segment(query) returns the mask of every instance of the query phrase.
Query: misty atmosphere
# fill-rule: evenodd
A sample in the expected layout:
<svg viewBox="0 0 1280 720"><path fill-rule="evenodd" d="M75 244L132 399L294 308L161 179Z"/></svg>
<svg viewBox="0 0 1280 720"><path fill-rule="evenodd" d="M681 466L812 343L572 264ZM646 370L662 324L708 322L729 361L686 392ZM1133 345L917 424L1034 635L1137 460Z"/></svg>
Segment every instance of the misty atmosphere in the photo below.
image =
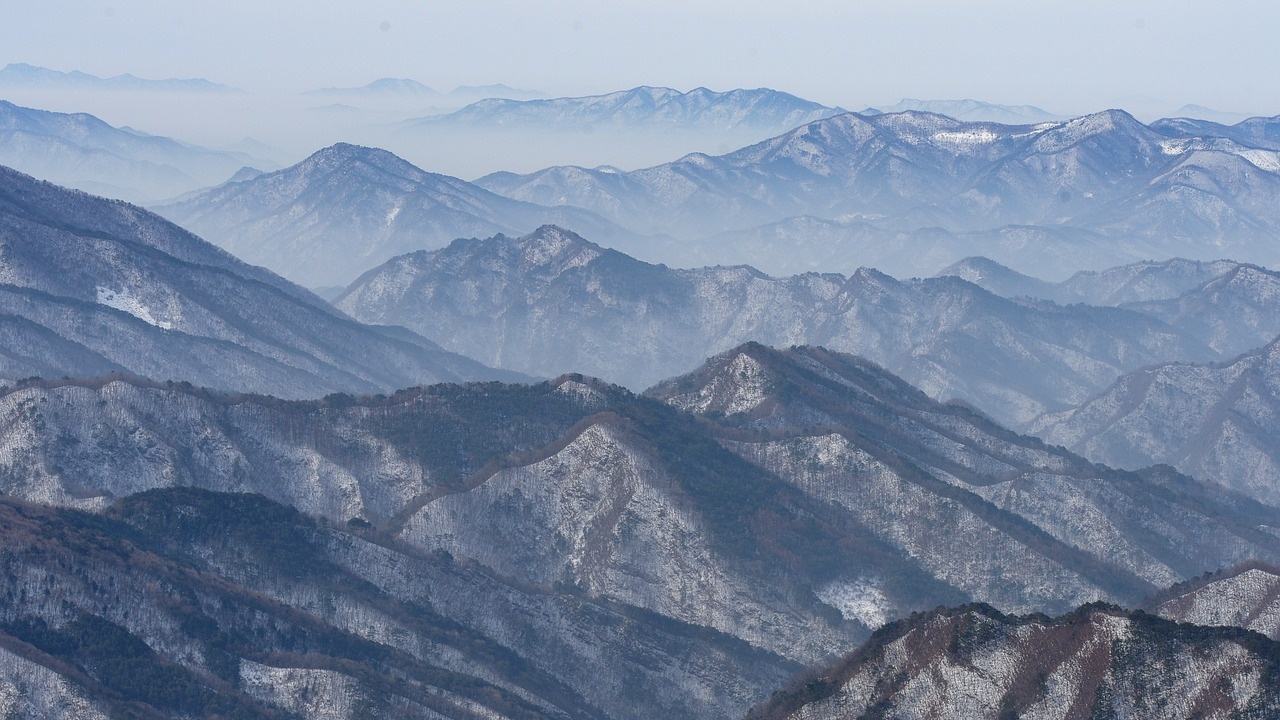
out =
<svg viewBox="0 0 1280 720"><path fill-rule="evenodd" d="M11 7L0 30L0 710L3 718L588 719L1280 718L1280 140L1279 9L1250 0L1211 9L1166 3L871 2L537 3L228 3L199 7L118 1Z"/></svg>

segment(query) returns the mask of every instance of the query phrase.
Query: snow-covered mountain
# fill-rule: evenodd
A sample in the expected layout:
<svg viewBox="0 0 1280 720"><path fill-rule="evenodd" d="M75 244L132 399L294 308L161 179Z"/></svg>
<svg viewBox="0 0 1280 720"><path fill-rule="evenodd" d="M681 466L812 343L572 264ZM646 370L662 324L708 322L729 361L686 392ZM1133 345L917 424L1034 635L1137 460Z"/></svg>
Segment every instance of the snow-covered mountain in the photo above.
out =
<svg viewBox="0 0 1280 720"><path fill-rule="evenodd" d="M609 239L630 238L629 234L590 212L568 207L545 207L505 198L456 178L426 172L387 151L341 143L321 150L292 167L237 182L228 182L155 210L250 263L263 265L293 281L311 287L347 284L365 271L397 255L419 249L440 247L459 237L528 232L547 222L590 228Z"/></svg>
<svg viewBox="0 0 1280 720"><path fill-rule="evenodd" d="M1280 671L1278 643L1238 628L1212 628L1178 624L1154 616L1103 605L1088 605L1062 617L1004 615L990 606L970 606L913 616L881 631L868 644L835 663L806 672L747 716L749 720L842 720L865 717L998 719L1005 718L1155 718L1185 720L1208 717L1271 717L1280 713L1280 694L1274 679Z"/></svg>
<svg viewBox="0 0 1280 720"><path fill-rule="evenodd" d="M243 93L239 89L216 83L200 78L159 80L140 78L127 73L110 77L103 78L79 71L64 72L23 63L10 63L0 70L0 88L7 86L15 87L68 90L106 90L115 91L181 93Z"/></svg>
<svg viewBox="0 0 1280 720"><path fill-rule="evenodd" d="M107 712L123 701L169 713L213 701L256 718L286 711L347 719L369 710L400 717L737 718L795 672L854 646L885 621L938 605L983 600L1022 612L1063 610L1089 599L1133 602L1160 587L1251 558L1280 559L1280 541L1265 530L1277 511L1170 471L1117 472L1008 431L963 407L939 404L871 363L815 348L778 351L748 344L642 397L579 375L533 385L438 385L373 396L287 401L127 379L33 383L0 391L0 566L0 640L0 687L38 688L51 706ZM126 647L136 673L165 671L163 683L133 683L112 668ZM93 510L94 514L30 505L29 501ZM76 639L114 637L106 649Z"/></svg>
<svg viewBox="0 0 1280 720"><path fill-rule="evenodd" d="M1222 358L1226 360L1269 343L1280 335L1280 273L1254 265L1246 264L1215 263L1221 274L1173 298L1127 303L1122 307L1157 318L1208 344Z"/></svg>
<svg viewBox="0 0 1280 720"><path fill-rule="evenodd" d="M1280 151L1280 116L1248 118L1232 125L1227 125L1207 120L1179 117L1158 120L1150 124L1152 128L1170 137L1181 138L1201 137L1230 139L1246 146Z"/></svg>
<svg viewBox="0 0 1280 720"><path fill-rule="evenodd" d="M364 322L404 325L459 352L497 366L545 376L570 368L638 388L697 365L702 358L752 339L775 346L814 344L861 355L882 364L940 399L962 398L1014 427L1049 409L1072 407L1105 388L1123 372L1171 358L1209 360L1217 357L1205 344L1143 314L1115 308L1068 307L1003 299L955 277L901 281L867 268L846 275L813 273L774 279L747 266L679 270L644 263L551 226L524 237L456 241L447 248L400 256L359 278L335 304Z"/></svg>
<svg viewBox="0 0 1280 720"><path fill-rule="evenodd" d="M1144 603L1148 610L1172 621L1208 626L1230 626L1243 628L1260 633L1274 640L1280 640L1280 567L1257 561L1252 561L1178 584Z"/></svg>
<svg viewBox="0 0 1280 720"><path fill-rule="evenodd" d="M1064 280L1054 283L1019 273L988 258L972 256L944 269L938 275L955 275L981 286L1002 297L1032 297L1051 300L1060 304L1081 303L1106 306L1122 306L1132 303L1171 300L1239 267L1241 263L1229 260L1200 261L1177 258L1161 261L1146 261L1095 271L1081 271Z"/></svg>
<svg viewBox="0 0 1280 720"><path fill-rule="evenodd" d="M939 404L871 363L810 347L781 352L750 344L712 360L698 372L662 385L647 399L578 375L530 386L483 384L409 389L387 397L333 397L313 402L287 402L126 380L52 382L9 389L0 396L0 472L7 495L102 512L116 499L171 485L260 494L337 526L368 528L410 553L446 555L524 587L603 600L717 631L794 662L807 663L830 655L889 619L941 604L980 600L1023 611L1061 611L1095 598L1134 603L1162 586L1255 557L1280 559L1280 541L1262 528L1276 512L1236 494L1165 470L1131 473L1110 470L1008 431L962 407ZM555 635L522 644L558 643ZM368 578L384 587L396 577Z"/></svg>
<svg viewBox="0 0 1280 720"><path fill-rule="evenodd" d="M331 525L255 495L176 488L133 495L95 516L0 498L0 560L9 571L0 580L0 690L9 709L38 720L231 716L256 720L399 718L413 719L634 720L656 716L733 719L799 666L723 634L665 619L598 598L514 583L465 561L388 546L358 526Z"/></svg>
<svg viewBox="0 0 1280 720"><path fill-rule="evenodd" d="M1274 429L1280 421L1280 339L1228 363L1217 365L1165 364L1143 369L1119 378L1111 388L1075 409L1044 416L1030 425L1030 430L1051 442L1060 443L1098 462L1130 468L1165 462L1195 476L1227 485L1273 503L1280 502L1280 450Z"/></svg>
<svg viewBox="0 0 1280 720"><path fill-rule="evenodd" d="M1087 249L1071 270L1084 269L1081 263L1108 257L1122 262L1156 254L1194 257L1230 255L1265 264L1280 259L1270 239L1280 230L1280 166L1274 152L1225 139L1169 138L1116 109L1066 121L1028 125L962 122L944 116L914 111L872 116L845 114L810 123L780 136L724 155L692 154L674 162L630 172L563 166L528 174L496 173L479 179L479 185L520 200L589 208L636 232L681 238L660 260L674 264L715 253L707 245L769 226L778 231L772 244L757 243L757 264L772 272L802 270L814 259L802 242L806 229L786 233L784 223L809 217L828 222L862 221L882 231L913 234L935 227L956 234L1030 225L1060 231ZM991 237L980 233L969 242L952 245L945 257L920 252L910 273L930 274L967 255L982 254L1010 265L1007 257L972 241ZM821 243L813 243L821 260L830 255Z"/></svg>
<svg viewBox="0 0 1280 720"><path fill-rule="evenodd" d="M22 107L0 100L0 164L61 185L132 202L148 202L172 198L190 191L223 182L248 165L269 171L275 167L270 161L243 153L212 150L186 144L167 138L114 127L91 115L58 113Z"/></svg>
<svg viewBox="0 0 1280 720"><path fill-rule="evenodd" d="M1275 312L1280 295L1280 273L1254 265L1227 260L1195 261L1176 258L1160 262L1142 262L1095 272L1081 272L1059 283L1049 283L1020 274L986 258L971 258L944 269L939 275L956 275L1002 296L1044 298L1061 304L1080 303L1119 307L1156 318L1209 346L1220 359L1226 360L1266 344L1280 335L1280 315Z"/></svg>
<svg viewBox="0 0 1280 720"><path fill-rule="evenodd" d="M159 380L188 381L206 386L295 397L314 397L338 390L372 392L424 382L511 377L444 350L409 331L364 326L339 313L317 297L262 268L250 266L168 222L137 207L73 191L0 167L0 318L5 340L0 358L0 377L11 380L37 375L46 377L85 376L120 370Z"/></svg>
<svg viewBox="0 0 1280 720"><path fill-rule="evenodd" d="M1035 106L1025 105L1002 105L969 99L961 100L923 100L906 98L893 105L872 108L862 111L863 115L882 113L889 114L907 111L919 111L944 115L967 122L992 122L1015 125L1066 120L1065 116L1055 115Z"/></svg>
<svg viewBox="0 0 1280 720"><path fill-rule="evenodd" d="M1244 510L1249 517L1225 532L1203 528L1218 537L1196 549L1154 545L1142 539L1157 525L1184 538L1199 534L1167 503L1188 507L1201 500L1234 504L1233 493L1159 468L1122 479L1067 452L1015 434L964 407L940 404L870 362L819 348L797 347L782 352L751 343L714 358L696 372L658 385L647 393L697 415L717 429L724 445L823 501L844 507L882 540L917 559L928 572L971 595L1007 608L1050 607L1054 600L1032 601L1026 593L998 599L1000 582L1053 575L1054 596L1068 604L1099 596L1089 587L1100 564L1160 588L1206 560L1198 554L1238 546L1241 558L1257 552L1237 545L1240 540L1268 545L1266 526L1277 511L1251 502L1194 514L1214 525ZM966 569L1000 562L1009 561L998 575ZM1117 587L1103 594L1123 596Z"/></svg>
<svg viewBox="0 0 1280 720"><path fill-rule="evenodd" d="M428 128L440 125L479 127L501 127L563 131L591 127L601 129L613 127L629 128L648 127L673 129L682 131L699 129L727 131L743 127L773 134L780 133L810 122L845 112L841 109L828 107L779 91L762 88L717 92L704 88L683 92L669 88L648 86L596 96L527 100L493 98L480 101L449 114L410 121L407 127Z"/></svg>

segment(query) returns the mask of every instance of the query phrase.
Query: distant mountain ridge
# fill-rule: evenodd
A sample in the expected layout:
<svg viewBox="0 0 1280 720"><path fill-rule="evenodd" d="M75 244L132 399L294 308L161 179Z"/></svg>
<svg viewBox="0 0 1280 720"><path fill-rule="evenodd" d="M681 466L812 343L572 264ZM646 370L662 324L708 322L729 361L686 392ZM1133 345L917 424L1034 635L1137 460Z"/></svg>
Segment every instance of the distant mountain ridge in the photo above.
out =
<svg viewBox="0 0 1280 720"><path fill-rule="evenodd" d="M938 398L962 398L1014 427L1051 408L1067 409L1102 390L1123 372L1169 358L1208 359L1216 357L1207 344L1145 315L1117 308L1065 307L1000 298L956 277L900 281L876 271L862 268L848 275L810 273L774 279L748 266L679 270L645 263L556 227L545 227L528 236L456 241L444 249L402 255L359 278L335 304L365 322L401 324L484 362L541 375L568 367L639 388L697 364L702 357L753 339L772 345L816 344L861 355L882 364Z"/></svg>
<svg viewBox="0 0 1280 720"><path fill-rule="evenodd" d="M596 96L530 100L490 99L480 101L452 113L410 122L424 126L443 124L477 127L492 126L522 127L561 131L593 126L608 127L667 127L684 131L701 128L727 130L748 126L782 132L814 120L845 112L839 108L826 107L782 92L766 89L739 89L723 92L700 88L685 92L663 87L643 87Z"/></svg>
<svg viewBox="0 0 1280 720"><path fill-rule="evenodd" d="M383 77L359 87L330 87L307 91L303 94L307 96L346 98L356 102L364 100L394 100L407 101L418 100L439 103L455 108L462 105L492 98L509 99L515 101L534 99L544 97L544 93L534 90L516 89L503 84L496 84L473 86L459 86L446 93L434 89L414 79Z"/></svg>
<svg viewBox="0 0 1280 720"><path fill-rule="evenodd" d="M1120 467L1135 467L1164 462L1201 477L1246 491L1269 502L1280 503L1280 489L1275 480L1280 472L1280 452L1273 429L1280 416L1280 339L1225 364L1209 365L1166 363L1122 376L1108 389L1077 408L1047 415L1029 425L1031 431L1095 460Z"/></svg>
<svg viewBox="0 0 1280 720"><path fill-rule="evenodd" d="M545 207L506 198L456 178L427 172L384 150L341 143L319 151L294 166L237 182L228 182L155 210L251 263L264 265L296 282L312 287L348 284L361 273L400 253L442 245L456 238L504 232L525 232L549 222L594 228L605 237L626 238L630 235L590 212L575 208Z"/></svg>
<svg viewBox="0 0 1280 720"><path fill-rule="evenodd" d="M341 390L371 392L425 382L512 377L453 354L404 329L366 327L352 320L307 291L262 268L249 265L164 220L137 207L71 191L0 166L0 321L6 342L0 355L0 377L11 381L34 375L55 377L97 375L116 370L151 378L291 397L314 397Z"/></svg>
<svg viewBox="0 0 1280 720"><path fill-rule="evenodd" d="M0 163L64 186L135 202L147 202L172 198L195 189L222 182L249 164L273 170L273 163L245 153L212 150L111 125L87 113L58 113L22 107L0 99Z"/></svg>
<svg viewBox="0 0 1280 720"><path fill-rule="evenodd" d="M934 255L904 252L894 266L881 265L895 274L930 274L968 254L985 254L975 242L1000 229L1031 226L1066 235L1086 260L1108 258L1107 265L1158 255L1233 255L1266 265L1280 259L1268 239L1280 231L1280 164L1274 151L1222 139L1170 138L1116 109L1065 121L1032 125L963 122L940 115L913 111L871 117L848 113L813 122L777 137L724 155L693 154L672 163L623 173L562 165L527 174L494 173L477 183L507 196L533 202L589 208L641 234L667 234L685 241L652 258L683 265L692 257L707 263L711 243L731 244L740 236L807 217L829 222L862 222L882 232L906 233L911 248L914 236L936 228L952 234L978 233L971 241L947 247L935 266L922 266ZM752 247L757 263L771 272L797 272L816 249L828 263L831 254L817 242L813 250L803 246L804 229L782 230Z"/></svg>
<svg viewBox="0 0 1280 720"><path fill-rule="evenodd" d="M1006 124L1027 124L1065 120L1065 116L1050 113L1038 107L1027 105L1018 105L1014 106L989 103L970 99L960 100L923 100L906 98L895 104L872 108L862 111L863 115L880 113L891 114L906 111L922 111L944 115L967 122L994 122Z"/></svg>
<svg viewBox="0 0 1280 720"><path fill-rule="evenodd" d="M1240 266L1237 262L1229 260L1202 261L1173 258L1163 261L1147 261L1095 271L1081 271L1064 280L1055 283L1021 274L986 257L972 257L960 261L940 271L937 275L954 275L979 285L1003 297L1027 296L1052 300L1061 304L1080 302L1093 305L1119 306L1131 303L1171 300Z"/></svg>
<svg viewBox="0 0 1280 720"><path fill-rule="evenodd" d="M49 88L92 90L114 90L170 92L223 93L243 93L240 89L212 82L202 78L157 80L140 78L127 73L105 78L78 71L64 72L22 63L10 63L0 70L0 85L31 85Z"/></svg>

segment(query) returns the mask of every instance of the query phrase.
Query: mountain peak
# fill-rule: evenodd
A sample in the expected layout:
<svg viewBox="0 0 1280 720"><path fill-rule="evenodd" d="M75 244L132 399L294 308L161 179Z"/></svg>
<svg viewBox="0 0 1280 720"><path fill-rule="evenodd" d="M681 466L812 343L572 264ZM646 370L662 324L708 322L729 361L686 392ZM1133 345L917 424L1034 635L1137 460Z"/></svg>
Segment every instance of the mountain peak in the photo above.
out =
<svg viewBox="0 0 1280 720"><path fill-rule="evenodd" d="M436 95L440 93L425 85L412 79L402 78L380 78L366 85L363 89L374 92L383 93L397 93L431 95Z"/></svg>

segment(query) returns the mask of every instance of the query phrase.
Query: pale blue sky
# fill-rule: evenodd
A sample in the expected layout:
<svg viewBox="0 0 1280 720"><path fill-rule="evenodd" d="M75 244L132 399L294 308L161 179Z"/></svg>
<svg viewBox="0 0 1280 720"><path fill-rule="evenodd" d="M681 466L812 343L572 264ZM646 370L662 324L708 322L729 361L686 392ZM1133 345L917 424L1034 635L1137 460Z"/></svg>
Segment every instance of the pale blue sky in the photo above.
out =
<svg viewBox="0 0 1280 720"><path fill-rule="evenodd" d="M1171 110L1190 102L1225 111L1280 114L1280 4L1264 0L1131 2L983 0L979 2L889 1L701 2L654 0L642 4L576 0L493 0L489 2L307 1L48 0L8 4L0 31L0 63L22 62L107 76L127 71L143 77L201 77L259 92L299 91L324 86L360 85L382 76L409 77L446 91L459 84L501 83L559 94L589 94L644 84L721 89L767 86L854 109L910 97L933 99L973 98L1009 104L1033 104L1068 115L1114 106Z"/></svg>

